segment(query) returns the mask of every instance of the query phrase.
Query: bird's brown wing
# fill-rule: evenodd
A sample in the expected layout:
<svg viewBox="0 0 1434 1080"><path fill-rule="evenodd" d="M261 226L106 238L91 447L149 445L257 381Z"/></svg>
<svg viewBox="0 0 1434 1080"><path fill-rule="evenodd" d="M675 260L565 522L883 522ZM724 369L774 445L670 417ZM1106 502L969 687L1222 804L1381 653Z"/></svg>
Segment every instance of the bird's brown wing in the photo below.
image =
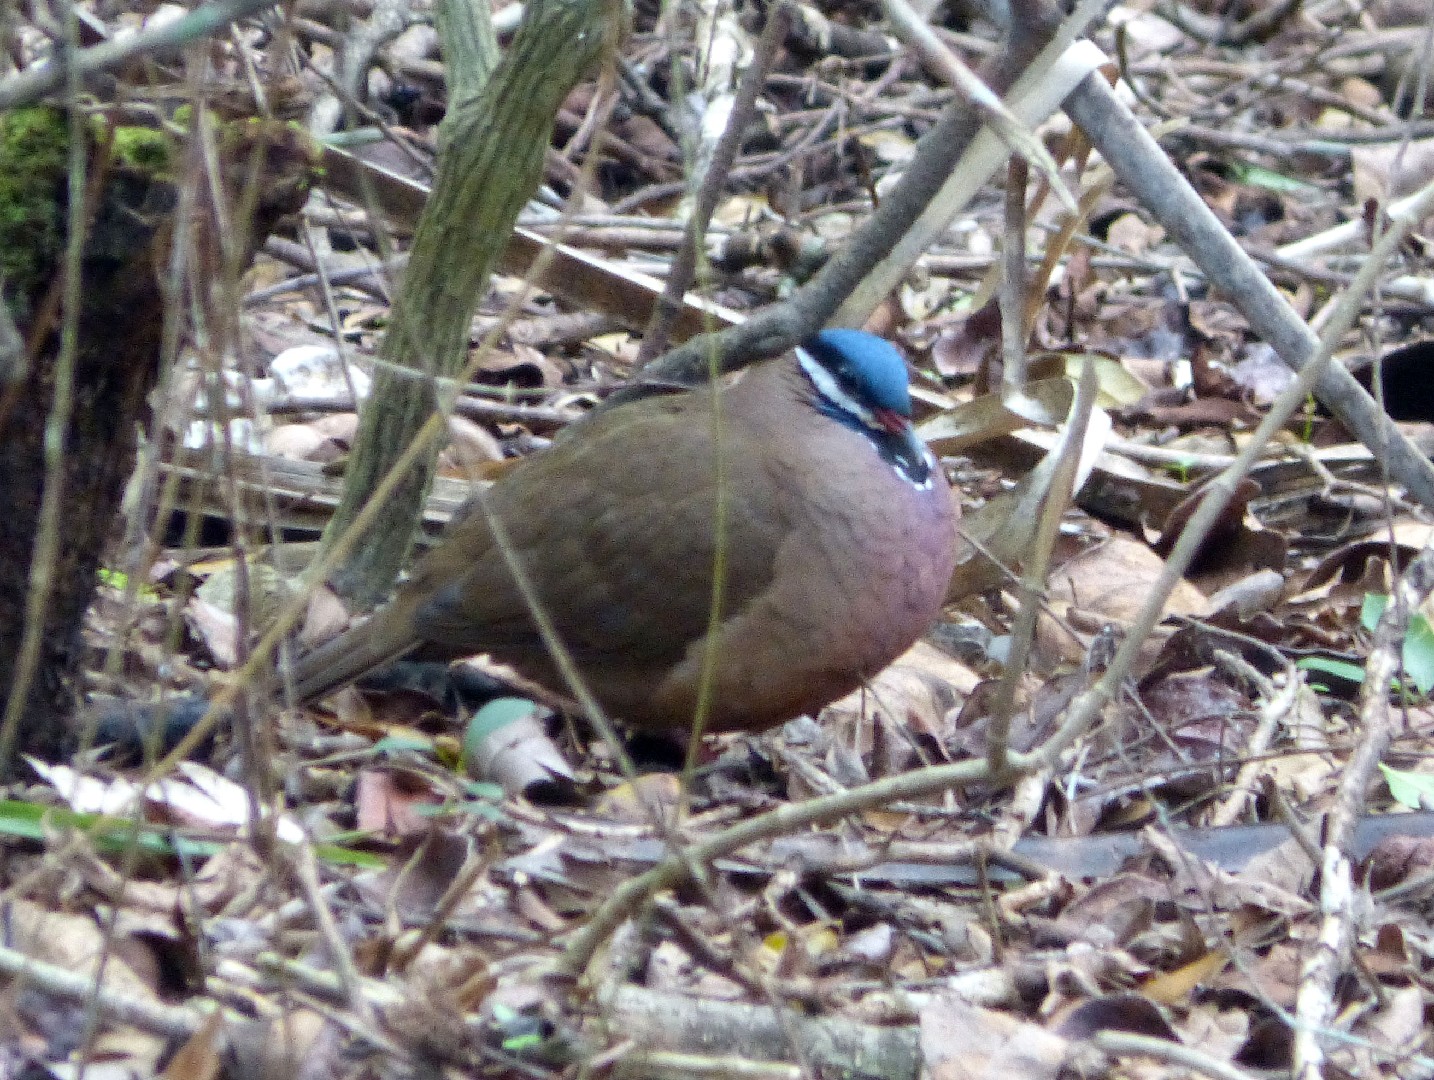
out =
<svg viewBox="0 0 1434 1080"><path fill-rule="evenodd" d="M740 441L751 436L734 417L723 416L723 467L718 470L708 393L653 399L596 418L582 434L520 464L485 496L491 512L498 516L558 633L580 662L622 656L640 666L676 663L707 630L711 610L719 473L725 498L726 612L737 611L768 587L786 516L770 491L762 453L739 452ZM414 621L422 638L457 653L491 651L501 655L541 648L525 602L494 543L483 510L476 508L460 529L467 537L446 537L417 570L408 587L427 593Z"/></svg>

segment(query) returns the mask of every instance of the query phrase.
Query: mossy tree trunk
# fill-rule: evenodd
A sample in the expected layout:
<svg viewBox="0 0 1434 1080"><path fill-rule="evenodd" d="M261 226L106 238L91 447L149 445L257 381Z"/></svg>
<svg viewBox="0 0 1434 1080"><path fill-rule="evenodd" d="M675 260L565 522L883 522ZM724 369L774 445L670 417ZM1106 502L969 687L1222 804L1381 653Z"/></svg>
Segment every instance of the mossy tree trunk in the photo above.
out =
<svg viewBox="0 0 1434 1080"><path fill-rule="evenodd" d="M325 535L329 546L348 530L389 471L437 410L436 377L457 377L466 365L472 315L520 210L538 187L558 108L581 77L615 46L627 18L623 0L531 0L517 34L492 73L482 84L469 73L452 78L457 90L441 133L441 153L433 191L418 226L390 325L381 344L372 393L363 410L342 500ZM362 532L333 576L336 589L358 608L372 607L387 593L410 552L422 502L432 477L437 451L436 439L422 450ZM471 63L471 49L449 54L450 67ZM446 30L444 48L453 48L458 35ZM461 12L449 11L439 29Z"/></svg>
<svg viewBox="0 0 1434 1080"><path fill-rule="evenodd" d="M62 364L62 328L67 317L60 300L68 198L66 170L70 122L60 110L38 107L0 116L0 177L24 177L23 185L0 183L0 264L5 270L3 301L27 348L0 388L0 615L0 688L12 699L6 711L15 744L29 752L54 758L70 744L74 676L80 662L79 631L134 460L136 435L158 374L165 310L159 275L166 265L177 187L165 174L169 155L125 157L123 139L96 141L97 122L87 126L87 173L93 204L84 233L79 310L73 313L72 364ZM248 177L254 164L262 193L240 246L252 252L281 217L303 206L315 161L305 139L281 125L242 121L226 128L220 141L226 176ZM57 483L62 508L42 616L39 654L33 666L20 660L32 607L31 572L46 486ZM70 386L68 422L52 424L51 408L62 385ZM45 444L58 433L61 443L60 468L47 471Z"/></svg>

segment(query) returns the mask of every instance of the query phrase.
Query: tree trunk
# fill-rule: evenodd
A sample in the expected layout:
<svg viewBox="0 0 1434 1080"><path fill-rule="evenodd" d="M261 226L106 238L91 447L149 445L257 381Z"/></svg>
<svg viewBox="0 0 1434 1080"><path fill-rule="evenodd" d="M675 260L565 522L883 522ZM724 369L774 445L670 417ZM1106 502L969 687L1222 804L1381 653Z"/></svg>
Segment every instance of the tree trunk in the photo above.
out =
<svg viewBox="0 0 1434 1080"><path fill-rule="evenodd" d="M37 107L0 116L0 178L0 222L0 267L4 272L4 303L26 347L0 386L0 618L0 685L9 696L0 767L8 766L11 747L52 758L65 752L72 739L73 681L81 660L79 632L134 461L136 430L146 420L147 397L157 378L165 312L158 274L166 265L177 190L165 171L176 152L161 133L121 128L105 146L95 141L93 124L85 123L87 168L92 204L83 244L81 285L71 344L65 343L62 292L67 206L68 119L63 111ZM255 163L260 197L236 247L251 254L282 215L296 211L305 201L314 158L303 137L283 126L245 120L225 128L220 139L223 177L248 177ZM40 562L49 563L48 592L37 606L33 569L46 485L59 484L60 509L51 563L40 543ZM42 631L34 664L21 661L25 632L33 622ZM47 470L46 442L58 435L62 445L58 468ZM67 384L70 403L68 418L51 410ZM195 228L197 248L204 244L210 215ZM154 154L129 153L140 143ZM230 205L246 205L235 190Z"/></svg>
<svg viewBox="0 0 1434 1080"><path fill-rule="evenodd" d="M515 38L491 76L473 92L470 80L456 79L464 98L452 103L440 136L442 150L432 194L419 222L389 327L379 348L380 361L349 462L344 495L324 536L329 548L350 528L392 467L434 415L437 405L434 377L455 377L465 369L472 315L521 209L537 188L558 108L578 81L617 41L626 16L621 0L531 0ZM374 607L389 590L411 549L421 504L433 475L439 440L433 438L414 458L334 574L335 588L358 608ZM464 57L449 55L450 65L466 63Z"/></svg>

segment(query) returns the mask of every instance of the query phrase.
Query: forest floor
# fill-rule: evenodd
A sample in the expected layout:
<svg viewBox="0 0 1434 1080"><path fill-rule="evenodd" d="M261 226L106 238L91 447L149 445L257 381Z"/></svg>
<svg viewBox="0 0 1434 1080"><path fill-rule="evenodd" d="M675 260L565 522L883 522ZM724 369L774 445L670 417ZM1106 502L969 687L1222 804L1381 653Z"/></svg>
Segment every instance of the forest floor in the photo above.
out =
<svg viewBox="0 0 1434 1080"><path fill-rule="evenodd" d="M1364 381L1381 365L1383 406L1417 446L1433 446L1431 243L1420 222L1368 273L1374 239L1434 174L1434 128L1427 101L1434 13L1415 0L1268 2L1132 0L1089 27L1117 89L1177 172L1152 182L1178 209L1123 181L1109 131L1084 136L1056 106L1033 124L1075 203L1055 194L1038 167L995 160L861 317L910 358L920 431L941 456L972 530L1006 567L971 568L932 635L855 695L769 733L707 737L685 775L679 747L609 746L582 723L537 713L497 751L420 684L339 692L318 708L253 707L248 732L159 779L87 757L10 787L0 820L4 896L0 1076L426 1075L1033 1078L1062 1076L1434 1076L1427 1015L1434 953L1434 765L1434 633L1426 616L1432 515L1383 450L1351 435L1375 408L1366 396L1316 400L1289 365L1309 355L1259 332L1258 296L1216 287L1210 250L1181 250L1180 176L1284 303L1277 318L1326 336L1331 361ZM331 179L245 273L209 299L227 318L184 335L165 378L141 471L129 529L86 629L96 653L86 692L141 699L220 686L292 585L334 501L414 213L389 194L430 181L445 81L432 24L402 4L292 5L117 72L116 98L156 115L183 100L280 111L325 137L339 116L335 88L356 90L369 139L349 145L360 171ZM633 373L645 317L682 242L693 189L721 185L687 311L717 327L792 296L867 223L958 95L931 51L897 40L899 4L842 2L791 10L731 169L704 173L709 131L763 43L758 11L687 3L636 11L613 78L586 81L560 113L542 189L519 224L567 245L541 288L506 263L479 306L473 341L495 333L456 405L425 524L434 534L474 485L542 446ZM989 21L940 10L935 42L974 67L1001 50ZM1003 345L999 301L1011 238L1024 242L1026 326ZM95 39L152 30L179 12L167 4L143 14L99 6L84 23ZM332 595L307 595L306 641L348 618ZM1046 452L1049 518L1017 501ZM1054 423L1013 422L1015 382ZM32 60L46 37L23 19L14 32ZM1229 497L1212 523L1195 509L1209 490ZM360 80L338 63L343 48L371 62ZM1354 289L1353 325L1335 308ZM1039 590L1020 576L1046 564Z"/></svg>

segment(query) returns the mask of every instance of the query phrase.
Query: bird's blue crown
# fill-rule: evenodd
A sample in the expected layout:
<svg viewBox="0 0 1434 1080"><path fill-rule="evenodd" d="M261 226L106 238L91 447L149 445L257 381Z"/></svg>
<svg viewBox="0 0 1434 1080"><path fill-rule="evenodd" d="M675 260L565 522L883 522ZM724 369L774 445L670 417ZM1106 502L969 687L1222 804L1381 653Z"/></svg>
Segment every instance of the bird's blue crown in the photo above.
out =
<svg viewBox="0 0 1434 1080"><path fill-rule="evenodd" d="M880 337L858 330L836 328L819 331L798 350L799 363L816 392L816 407L820 412L868 437L878 452L905 480L921 490L930 489L933 458L911 428L911 404L905 360L893 345Z"/></svg>
<svg viewBox="0 0 1434 1080"><path fill-rule="evenodd" d="M891 343L880 337L860 330L839 328L821 330L804 344L804 348L821 366L831 373L845 392L857 401L871 409L887 409L906 417L912 416L906 364L901 354Z"/></svg>

